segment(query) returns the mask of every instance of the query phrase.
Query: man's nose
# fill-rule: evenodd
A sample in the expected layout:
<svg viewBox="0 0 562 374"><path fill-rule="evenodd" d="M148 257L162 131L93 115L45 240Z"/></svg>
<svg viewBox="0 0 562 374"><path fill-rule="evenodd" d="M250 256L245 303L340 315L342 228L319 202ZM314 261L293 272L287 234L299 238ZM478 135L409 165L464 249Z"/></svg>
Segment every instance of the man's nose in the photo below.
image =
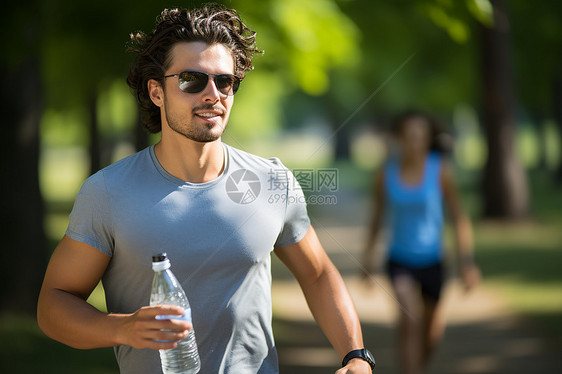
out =
<svg viewBox="0 0 562 374"><path fill-rule="evenodd" d="M203 100L207 102L207 101L216 102L220 100L221 96L221 92L217 89L215 81L214 82L214 77L209 77L209 80L203 92Z"/></svg>

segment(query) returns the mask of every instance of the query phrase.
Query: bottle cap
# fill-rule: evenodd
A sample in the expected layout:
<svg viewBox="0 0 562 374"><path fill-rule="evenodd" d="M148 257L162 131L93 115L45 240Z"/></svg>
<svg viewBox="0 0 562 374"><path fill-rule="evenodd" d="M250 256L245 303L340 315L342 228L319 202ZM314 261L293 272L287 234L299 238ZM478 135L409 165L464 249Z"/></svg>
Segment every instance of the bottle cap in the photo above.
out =
<svg viewBox="0 0 562 374"><path fill-rule="evenodd" d="M167 254L164 252L163 252L152 256L152 262L161 262L166 260L167 258Z"/></svg>

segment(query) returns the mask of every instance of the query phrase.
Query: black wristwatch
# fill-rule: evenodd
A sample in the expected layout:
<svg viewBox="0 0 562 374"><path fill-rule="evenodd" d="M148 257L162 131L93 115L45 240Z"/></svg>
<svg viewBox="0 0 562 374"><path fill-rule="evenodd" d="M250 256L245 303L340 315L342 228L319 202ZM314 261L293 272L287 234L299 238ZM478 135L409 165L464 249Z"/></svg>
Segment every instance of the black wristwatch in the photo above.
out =
<svg viewBox="0 0 562 374"><path fill-rule="evenodd" d="M375 367L375 360L373 356L370 351L364 348L360 349L351 351L343 358L342 363L342 367L345 367L350 360L355 358L359 358L367 362L370 366L373 371Z"/></svg>

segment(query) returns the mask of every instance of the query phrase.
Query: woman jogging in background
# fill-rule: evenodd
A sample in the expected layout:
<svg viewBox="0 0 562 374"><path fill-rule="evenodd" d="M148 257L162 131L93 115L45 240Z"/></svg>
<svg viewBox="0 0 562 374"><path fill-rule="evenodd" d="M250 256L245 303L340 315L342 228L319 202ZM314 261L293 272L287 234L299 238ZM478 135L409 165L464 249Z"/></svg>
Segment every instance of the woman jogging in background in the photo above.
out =
<svg viewBox="0 0 562 374"><path fill-rule="evenodd" d="M443 205L445 205L452 221L456 237L456 243L459 254L460 272L466 291L476 286L480 278L480 272L473 260L471 223L462 211L451 168L441 154L444 150L439 144L439 133L437 123L432 117L421 111L410 110L398 116L393 123L393 131L399 146L399 154L391 156L375 179L373 218L369 228L363 263L369 273L373 272L376 255L375 246L384 219L389 230L388 243L387 270L400 306L400 314L398 330L398 361L403 374L421 374L428 362L434 348L441 339L444 327L437 313L444 276L443 271L443 248L442 239L444 220ZM367 280L370 274L364 273Z"/></svg>

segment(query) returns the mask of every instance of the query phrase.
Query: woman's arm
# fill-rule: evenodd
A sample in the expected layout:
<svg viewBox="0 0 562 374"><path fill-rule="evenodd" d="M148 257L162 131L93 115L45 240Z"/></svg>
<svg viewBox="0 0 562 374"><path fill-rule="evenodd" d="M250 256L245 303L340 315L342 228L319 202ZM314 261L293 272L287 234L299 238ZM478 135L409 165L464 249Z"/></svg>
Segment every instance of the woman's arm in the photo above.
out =
<svg viewBox="0 0 562 374"><path fill-rule="evenodd" d="M376 255L376 249L375 244L379 235L382 223L385 202L384 197L384 173L382 170L375 178L373 189L373 193L372 216L370 224L368 227L368 234L366 243L363 252L363 261L362 263L364 267L362 275L367 278L369 274L365 273L364 269L369 273L373 273Z"/></svg>
<svg viewBox="0 0 562 374"><path fill-rule="evenodd" d="M459 257L459 261L460 273L467 291L473 288L479 283L480 277L480 271L476 265L474 260L473 247L473 235L471 222L462 209L458 192L450 165L444 162L441 169L441 184L447 209L452 221L456 239L456 245Z"/></svg>

